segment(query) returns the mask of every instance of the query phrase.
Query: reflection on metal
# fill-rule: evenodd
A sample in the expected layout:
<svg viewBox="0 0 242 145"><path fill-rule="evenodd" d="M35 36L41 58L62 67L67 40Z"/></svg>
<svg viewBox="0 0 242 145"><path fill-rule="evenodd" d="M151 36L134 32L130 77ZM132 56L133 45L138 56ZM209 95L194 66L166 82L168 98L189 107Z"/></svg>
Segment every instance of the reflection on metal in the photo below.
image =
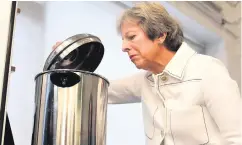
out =
<svg viewBox="0 0 242 145"><path fill-rule="evenodd" d="M34 128L32 136L32 145L106 145L106 126L107 104L108 99L107 97L108 81L104 78L96 74L77 70L55 70L51 71L46 71L36 76L35 114ZM52 81L58 79L64 81ZM79 77L79 79L75 78Z"/></svg>
<svg viewBox="0 0 242 145"><path fill-rule="evenodd" d="M46 61L44 67L44 71L48 70L57 69L72 69L83 70L87 71L94 72L100 63L103 57L104 53L104 47L100 39L96 36L89 34L77 34L75 35L70 37L63 41L56 49L51 52Z"/></svg>

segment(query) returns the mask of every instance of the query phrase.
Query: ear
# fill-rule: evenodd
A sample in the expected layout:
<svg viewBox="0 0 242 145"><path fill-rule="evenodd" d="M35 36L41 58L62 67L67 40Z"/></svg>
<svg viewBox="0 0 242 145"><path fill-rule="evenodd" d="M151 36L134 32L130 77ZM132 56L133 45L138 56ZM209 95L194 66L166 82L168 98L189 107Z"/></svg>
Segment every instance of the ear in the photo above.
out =
<svg viewBox="0 0 242 145"><path fill-rule="evenodd" d="M159 44L163 44L166 38L167 34L168 33L162 33L158 39L159 39Z"/></svg>

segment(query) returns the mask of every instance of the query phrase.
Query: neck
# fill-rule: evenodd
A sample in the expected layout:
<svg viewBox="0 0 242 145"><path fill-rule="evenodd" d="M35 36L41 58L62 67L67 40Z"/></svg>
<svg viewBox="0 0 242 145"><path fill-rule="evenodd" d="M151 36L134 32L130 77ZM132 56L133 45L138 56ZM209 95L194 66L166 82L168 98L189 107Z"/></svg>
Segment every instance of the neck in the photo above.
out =
<svg viewBox="0 0 242 145"><path fill-rule="evenodd" d="M151 64L149 69L152 73L157 74L161 73L165 68L167 64L168 64L175 54L176 53L169 50L165 47L164 47L162 48L161 49L161 53L160 53L154 58L152 63Z"/></svg>

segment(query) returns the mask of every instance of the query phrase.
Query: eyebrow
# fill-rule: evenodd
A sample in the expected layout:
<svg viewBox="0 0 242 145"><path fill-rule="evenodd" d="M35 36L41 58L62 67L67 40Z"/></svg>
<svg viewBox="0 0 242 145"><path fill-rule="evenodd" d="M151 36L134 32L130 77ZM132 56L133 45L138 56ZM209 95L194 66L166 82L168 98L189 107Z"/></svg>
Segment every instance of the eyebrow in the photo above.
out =
<svg viewBox="0 0 242 145"><path fill-rule="evenodd" d="M134 32L136 31L132 30L130 31L129 31L125 33L126 35L130 33Z"/></svg>
<svg viewBox="0 0 242 145"><path fill-rule="evenodd" d="M128 34L136 31L131 30L127 32L124 34L124 37L127 37ZM124 39L122 36L122 41Z"/></svg>
<svg viewBox="0 0 242 145"><path fill-rule="evenodd" d="M126 36L126 38L128 34L133 33L136 31L128 31L127 34L126 32L124 36Z"/></svg>

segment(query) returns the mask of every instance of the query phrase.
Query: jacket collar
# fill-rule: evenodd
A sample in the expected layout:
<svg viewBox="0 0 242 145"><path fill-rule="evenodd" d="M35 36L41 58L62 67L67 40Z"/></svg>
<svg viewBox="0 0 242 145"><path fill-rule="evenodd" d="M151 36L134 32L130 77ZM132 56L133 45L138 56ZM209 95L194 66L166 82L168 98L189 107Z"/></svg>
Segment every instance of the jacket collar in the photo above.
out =
<svg viewBox="0 0 242 145"><path fill-rule="evenodd" d="M187 45L184 41L176 53L167 65L164 70L161 74L166 73L171 76L177 79L182 80L184 76L184 71L187 64L189 60L193 55L197 53L198 52L194 51L189 45ZM147 79L151 81L153 81L152 73L148 72L146 76Z"/></svg>

